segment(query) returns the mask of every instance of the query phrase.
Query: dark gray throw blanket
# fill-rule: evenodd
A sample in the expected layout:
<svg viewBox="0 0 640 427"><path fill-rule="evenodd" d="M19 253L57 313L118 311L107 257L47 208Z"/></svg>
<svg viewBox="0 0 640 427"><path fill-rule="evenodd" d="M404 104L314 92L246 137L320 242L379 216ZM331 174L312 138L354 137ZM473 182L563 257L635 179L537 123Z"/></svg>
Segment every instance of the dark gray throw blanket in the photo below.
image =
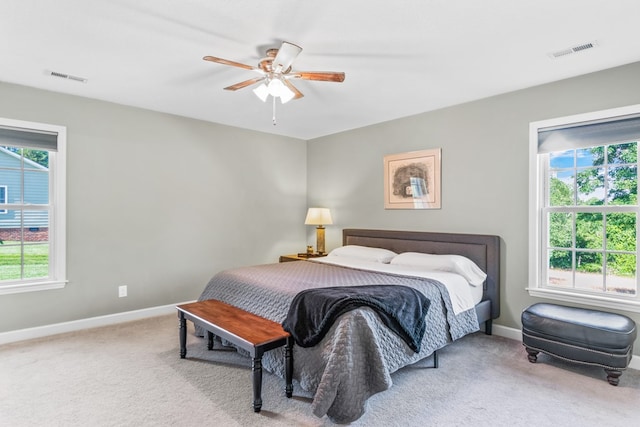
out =
<svg viewBox="0 0 640 427"><path fill-rule="evenodd" d="M284 330L290 333L300 347L312 347L321 341L324 336L330 329L336 318L348 311L364 306L374 309L384 324L404 340L413 351L420 352L421 344L426 328L425 318L431 302L424 294L413 288L397 285L368 285L364 286L329 287L310 289L299 292L294 298L291 304L286 318L282 324Z"/></svg>

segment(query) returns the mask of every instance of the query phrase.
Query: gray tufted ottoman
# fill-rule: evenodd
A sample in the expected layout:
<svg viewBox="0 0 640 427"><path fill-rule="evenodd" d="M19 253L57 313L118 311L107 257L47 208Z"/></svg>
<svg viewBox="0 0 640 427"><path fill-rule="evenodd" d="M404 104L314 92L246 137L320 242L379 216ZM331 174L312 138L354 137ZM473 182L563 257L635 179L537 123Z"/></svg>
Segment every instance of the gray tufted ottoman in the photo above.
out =
<svg viewBox="0 0 640 427"><path fill-rule="evenodd" d="M541 352L570 361L603 367L607 375L608 382L613 385L618 385L620 376L631 360L633 344L637 335L636 323L627 316L594 310L543 303L537 303L524 310L521 317L522 323L523 343L526 348L529 361L533 363L537 362L537 354Z"/></svg>

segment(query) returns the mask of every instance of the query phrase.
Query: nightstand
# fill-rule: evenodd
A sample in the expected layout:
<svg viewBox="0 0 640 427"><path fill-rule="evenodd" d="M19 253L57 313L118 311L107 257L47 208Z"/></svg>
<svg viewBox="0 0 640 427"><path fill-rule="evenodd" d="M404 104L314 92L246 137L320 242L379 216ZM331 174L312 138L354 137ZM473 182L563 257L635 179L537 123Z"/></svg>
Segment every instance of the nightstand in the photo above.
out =
<svg viewBox="0 0 640 427"><path fill-rule="evenodd" d="M306 260L312 258L324 257L327 254L309 254L311 255L303 254L292 254L288 255L282 255L278 258L280 263L287 262L303 260Z"/></svg>

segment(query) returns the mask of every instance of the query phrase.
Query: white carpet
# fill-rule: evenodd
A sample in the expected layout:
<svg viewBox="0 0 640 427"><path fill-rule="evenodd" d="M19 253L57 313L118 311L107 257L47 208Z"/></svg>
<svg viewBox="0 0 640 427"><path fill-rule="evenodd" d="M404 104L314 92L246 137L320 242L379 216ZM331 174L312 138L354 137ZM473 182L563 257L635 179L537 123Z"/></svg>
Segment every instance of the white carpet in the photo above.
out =
<svg viewBox="0 0 640 427"><path fill-rule="evenodd" d="M179 359L177 316L172 315L0 346L0 426L323 426L332 424L327 418L319 419L311 414L309 397L296 388L292 400L284 397L284 381L268 373L263 376L263 411L257 414L250 409L252 398L250 360L233 352L207 351L205 342L189 333L187 360ZM640 420L640 372L632 369L623 372L618 388L608 384L602 369L571 364L541 355L537 364L529 363L521 343L503 338L478 333L464 338L440 351L440 367L436 369L416 366L403 369L393 375L394 387L369 399L367 413L352 426L552 426L632 426Z"/></svg>

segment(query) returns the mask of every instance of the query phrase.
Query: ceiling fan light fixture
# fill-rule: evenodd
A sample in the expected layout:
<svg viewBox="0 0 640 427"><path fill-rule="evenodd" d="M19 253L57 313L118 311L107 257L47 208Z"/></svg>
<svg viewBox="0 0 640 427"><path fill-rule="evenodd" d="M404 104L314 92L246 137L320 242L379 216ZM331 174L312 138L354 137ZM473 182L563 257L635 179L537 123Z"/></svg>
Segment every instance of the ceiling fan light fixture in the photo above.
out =
<svg viewBox="0 0 640 427"><path fill-rule="evenodd" d="M284 84L280 77L275 77L270 79L269 83L267 85L263 84L254 90L257 96L265 102L268 95L270 95L275 98L280 98L281 103L283 104L288 102L295 97L295 93L289 88Z"/></svg>
<svg viewBox="0 0 640 427"><path fill-rule="evenodd" d="M294 98L295 94L295 93L285 86L286 91L283 91L280 96L281 103L284 104L288 102Z"/></svg>
<svg viewBox="0 0 640 427"><path fill-rule="evenodd" d="M288 90L282 81L278 78L272 78L268 85L269 94L273 96L274 97L278 97L280 96Z"/></svg>
<svg viewBox="0 0 640 427"><path fill-rule="evenodd" d="M253 90L254 94L256 94L257 97L265 103L270 93L268 87L263 83Z"/></svg>

